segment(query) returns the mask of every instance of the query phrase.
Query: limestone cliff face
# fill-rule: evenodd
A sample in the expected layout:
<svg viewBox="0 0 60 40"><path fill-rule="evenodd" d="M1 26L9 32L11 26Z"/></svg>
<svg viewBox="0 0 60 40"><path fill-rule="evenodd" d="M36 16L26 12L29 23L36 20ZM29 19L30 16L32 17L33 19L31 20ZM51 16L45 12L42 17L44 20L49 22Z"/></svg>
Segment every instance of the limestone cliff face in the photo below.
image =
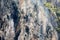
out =
<svg viewBox="0 0 60 40"><path fill-rule="evenodd" d="M0 2L1 7L0 5L0 39L3 40L58 40L57 31L54 29L57 27L57 23L58 22L54 21L56 17L57 16L53 14L55 13L51 13L44 5L41 1L42 0L4 0L6 1L2 0Z"/></svg>

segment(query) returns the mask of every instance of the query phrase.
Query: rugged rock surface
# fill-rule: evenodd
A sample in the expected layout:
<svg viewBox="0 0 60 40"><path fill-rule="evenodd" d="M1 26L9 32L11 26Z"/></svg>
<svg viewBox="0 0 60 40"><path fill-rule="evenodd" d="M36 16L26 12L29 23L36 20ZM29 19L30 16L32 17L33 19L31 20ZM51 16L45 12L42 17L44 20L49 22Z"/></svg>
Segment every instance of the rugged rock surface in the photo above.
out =
<svg viewBox="0 0 60 40"><path fill-rule="evenodd" d="M51 11L47 9L40 0L0 0L0 39L3 40L58 40L57 31L55 29L57 26L57 22L55 21L56 15L55 14L50 12Z"/></svg>

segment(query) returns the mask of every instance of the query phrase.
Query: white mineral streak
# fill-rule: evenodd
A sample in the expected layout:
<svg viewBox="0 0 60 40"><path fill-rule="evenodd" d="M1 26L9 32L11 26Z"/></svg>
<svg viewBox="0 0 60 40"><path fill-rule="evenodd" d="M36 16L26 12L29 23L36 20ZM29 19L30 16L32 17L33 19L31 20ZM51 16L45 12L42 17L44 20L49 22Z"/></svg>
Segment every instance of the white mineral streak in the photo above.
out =
<svg viewBox="0 0 60 40"><path fill-rule="evenodd" d="M4 36L4 32L0 31L0 37L3 37ZM2 38L0 39L2 40Z"/></svg>
<svg viewBox="0 0 60 40"><path fill-rule="evenodd" d="M11 20L8 20L8 26L6 28L6 35L5 40L14 40L15 33L14 30L14 24L13 19L9 19Z"/></svg>
<svg viewBox="0 0 60 40"><path fill-rule="evenodd" d="M21 32L18 38L18 40L58 40L58 36L57 36L57 33L56 30L54 29L53 24L51 23L51 19L50 19L52 14L51 13L49 14L48 9L45 9L43 3L40 0L19 0L19 8L21 8L21 11L23 10L24 14L21 14L21 19L20 19L21 24L20 24L21 26L20 27L21 27ZM49 33L48 38L46 36L48 34L46 33L46 28L47 28L47 26L50 26L51 29L49 31L48 33L51 32L52 35L52 38L49 37L51 36ZM28 18L29 19L28 22L26 22L24 23L25 20L23 18L25 15L29 15L30 14L32 15L32 17L28 16ZM29 34L28 34L25 32L25 26L28 26L29 27ZM34 7L35 4L37 6L37 11L34 11L35 8ZM35 20L37 20L37 23L34 23ZM54 16L52 16L53 18ZM54 19L53 19L54 20ZM52 21L53 22L53 21ZM25 36L26 35L26 36Z"/></svg>

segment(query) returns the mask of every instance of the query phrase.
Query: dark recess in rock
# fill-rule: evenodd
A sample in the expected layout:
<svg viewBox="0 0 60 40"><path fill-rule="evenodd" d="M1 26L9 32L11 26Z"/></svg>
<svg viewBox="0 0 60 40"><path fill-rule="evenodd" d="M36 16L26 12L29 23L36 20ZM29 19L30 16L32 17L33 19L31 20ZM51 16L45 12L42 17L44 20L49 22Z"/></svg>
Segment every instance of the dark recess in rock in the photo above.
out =
<svg viewBox="0 0 60 40"><path fill-rule="evenodd" d="M38 8L36 4L34 6L34 11L37 11L37 7Z"/></svg>
<svg viewBox="0 0 60 40"><path fill-rule="evenodd" d="M1 36L0 39L1 40Z"/></svg>
<svg viewBox="0 0 60 40"><path fill-rule="evenodd" d="M27 23L28 19L28 15L27 14L24 18L26 21Z"/></svg>
<svg viewBox="0 0 60 40"><path fill-rule="evenodd" d="M28 35L29 33L29 29L27 25L25 29L25 30Z"/></svg>
<svg viewBox="0 0 60 40"><path fill-rule="evenodd" d="M17 30L16 36L15 34L14 40L18 40L18 36L20 35L21 30L19 30L18 32Z"/></svg>
<svg viewBox="0 0 60 40"><path fill-rule="evenodd" d="M11 19L12 17L14 21L14 25L15 29L16 29L19 21L20 16L19 18L18 15L19 12L18 9L18 7L17 7L15 2L13 2L12 5L12 9L13 11L11 15ZM16 30L14 31L16 32Z"/></svg>

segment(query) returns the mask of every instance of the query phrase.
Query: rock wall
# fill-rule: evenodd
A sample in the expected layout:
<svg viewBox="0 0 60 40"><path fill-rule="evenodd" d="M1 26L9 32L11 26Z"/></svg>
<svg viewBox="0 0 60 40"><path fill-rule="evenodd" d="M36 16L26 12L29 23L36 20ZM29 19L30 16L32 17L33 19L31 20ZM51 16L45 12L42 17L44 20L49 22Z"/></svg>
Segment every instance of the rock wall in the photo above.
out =
<svg viewBox="0 0 60 40"><path fill-rule="evenodd" d="M57 31L54 29L57 27L57 23L58 22L54 21L56 17L53 12L52 14L44 5L41 1L42 0L1 0L0 3L1 7L0 5L0 16L1 14L0 19L0 30L1 38L0 39L3 40L58 40Z"/></svg>

